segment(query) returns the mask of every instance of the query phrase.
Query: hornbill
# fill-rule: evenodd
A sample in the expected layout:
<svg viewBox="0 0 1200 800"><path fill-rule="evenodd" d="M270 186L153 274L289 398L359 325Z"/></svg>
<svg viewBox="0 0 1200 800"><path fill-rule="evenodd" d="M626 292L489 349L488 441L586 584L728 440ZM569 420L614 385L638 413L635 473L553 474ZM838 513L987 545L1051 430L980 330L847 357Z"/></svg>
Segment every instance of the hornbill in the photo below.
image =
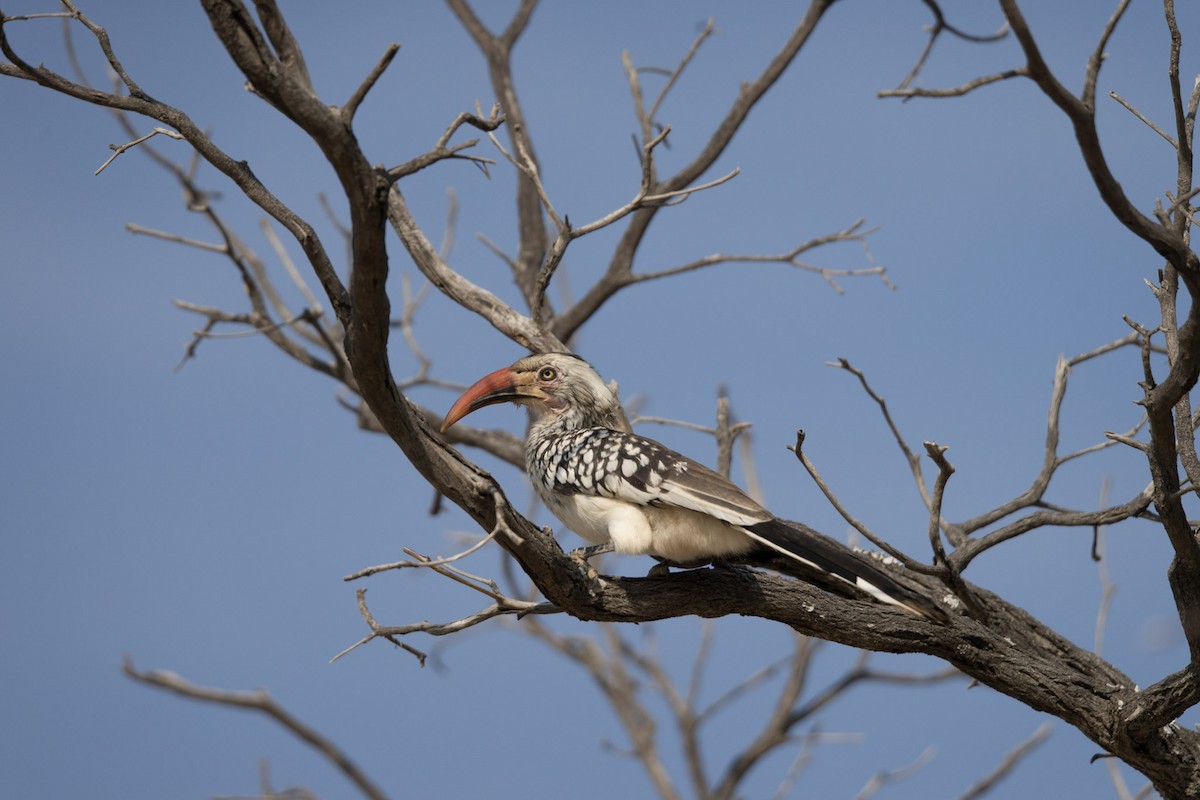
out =
<svg viewBox="0 0 1200 800"><path fill-rule="evenodd" d="M530 423L525 446L527 472L540 498L556 517L594 546L577 551L586 557L601 552L650 555L673 565L695 565L716 559L780 555L799 563L804 574L835 578L907 613L944 621L946 613L930 599L897 583L878 567L811 529L779 520L723 476L653 440L629 432L616 396L587 362L568 353L530 355L477 381L456 401L443 420L442 432L476 409L509 401L526 407Z"/></svg>

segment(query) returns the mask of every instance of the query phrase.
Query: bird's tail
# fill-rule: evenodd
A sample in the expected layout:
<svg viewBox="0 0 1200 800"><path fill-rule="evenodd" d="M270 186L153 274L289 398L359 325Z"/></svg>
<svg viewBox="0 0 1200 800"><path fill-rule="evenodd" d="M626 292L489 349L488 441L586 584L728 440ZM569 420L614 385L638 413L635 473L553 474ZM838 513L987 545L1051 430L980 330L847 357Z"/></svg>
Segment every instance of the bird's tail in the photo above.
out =
<svg viewBox="0 0 1200 800"><path fill-rule="evenodd" d="M803 565L816 573L815 577L829 576L854 586L881 601L899 608L909 613L937 621L946 621L948 617L944 610L932 600L898 583L879 568L819 533L799 524L774 519L742 528L752 537L771 550ZM800 576L809 579L809 573Z"/></svg>

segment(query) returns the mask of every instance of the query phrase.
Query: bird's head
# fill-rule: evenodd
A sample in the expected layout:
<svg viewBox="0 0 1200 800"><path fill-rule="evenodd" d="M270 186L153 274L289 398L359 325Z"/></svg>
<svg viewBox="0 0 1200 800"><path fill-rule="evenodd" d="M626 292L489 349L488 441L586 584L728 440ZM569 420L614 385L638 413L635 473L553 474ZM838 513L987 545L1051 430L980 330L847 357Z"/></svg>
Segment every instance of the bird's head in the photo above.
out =
<svg viewBox="0 0 1200 800"><path fill-rule="evenodd" d="M613 392L587 362L571 354L549 353L528 356L479 380L464 392L447 413L441 428L443 432L467 415L485 406L503 402L511 402L526 406L533 425L549 422L571 429L590 427L622 428L625 424L623 412Z"/></svg>

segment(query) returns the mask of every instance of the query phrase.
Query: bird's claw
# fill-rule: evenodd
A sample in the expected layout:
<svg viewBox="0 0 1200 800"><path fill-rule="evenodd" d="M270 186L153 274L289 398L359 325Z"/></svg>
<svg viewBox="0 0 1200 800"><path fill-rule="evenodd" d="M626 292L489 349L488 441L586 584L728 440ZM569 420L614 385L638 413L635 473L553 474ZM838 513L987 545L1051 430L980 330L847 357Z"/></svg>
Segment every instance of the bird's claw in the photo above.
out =
<svg viewBox="0 0 1200 800"><path fill-rule="evenodd" d="M612 542L608 542L600 544L577 548L569 553L570 557L585 563L592 557L612 552L614 548Z"/></svg>

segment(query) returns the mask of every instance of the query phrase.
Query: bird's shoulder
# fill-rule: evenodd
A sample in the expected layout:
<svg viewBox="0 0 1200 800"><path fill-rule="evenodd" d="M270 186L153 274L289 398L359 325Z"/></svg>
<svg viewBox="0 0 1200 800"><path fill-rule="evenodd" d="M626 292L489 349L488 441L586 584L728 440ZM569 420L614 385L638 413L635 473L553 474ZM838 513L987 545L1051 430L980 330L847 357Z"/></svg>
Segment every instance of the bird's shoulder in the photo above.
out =
<svg viewBox="0 0 1200 800"><path fill-rule="evenodd" d="M634 434L603 427L594 427L563 432L531 442L530 461L549 469L559 478L556 482L578 484L580 476L586 476L588 484L601 482L609 475L619 476L635 485L658 484L672 476L704 467L656 441Z"/></svg>

